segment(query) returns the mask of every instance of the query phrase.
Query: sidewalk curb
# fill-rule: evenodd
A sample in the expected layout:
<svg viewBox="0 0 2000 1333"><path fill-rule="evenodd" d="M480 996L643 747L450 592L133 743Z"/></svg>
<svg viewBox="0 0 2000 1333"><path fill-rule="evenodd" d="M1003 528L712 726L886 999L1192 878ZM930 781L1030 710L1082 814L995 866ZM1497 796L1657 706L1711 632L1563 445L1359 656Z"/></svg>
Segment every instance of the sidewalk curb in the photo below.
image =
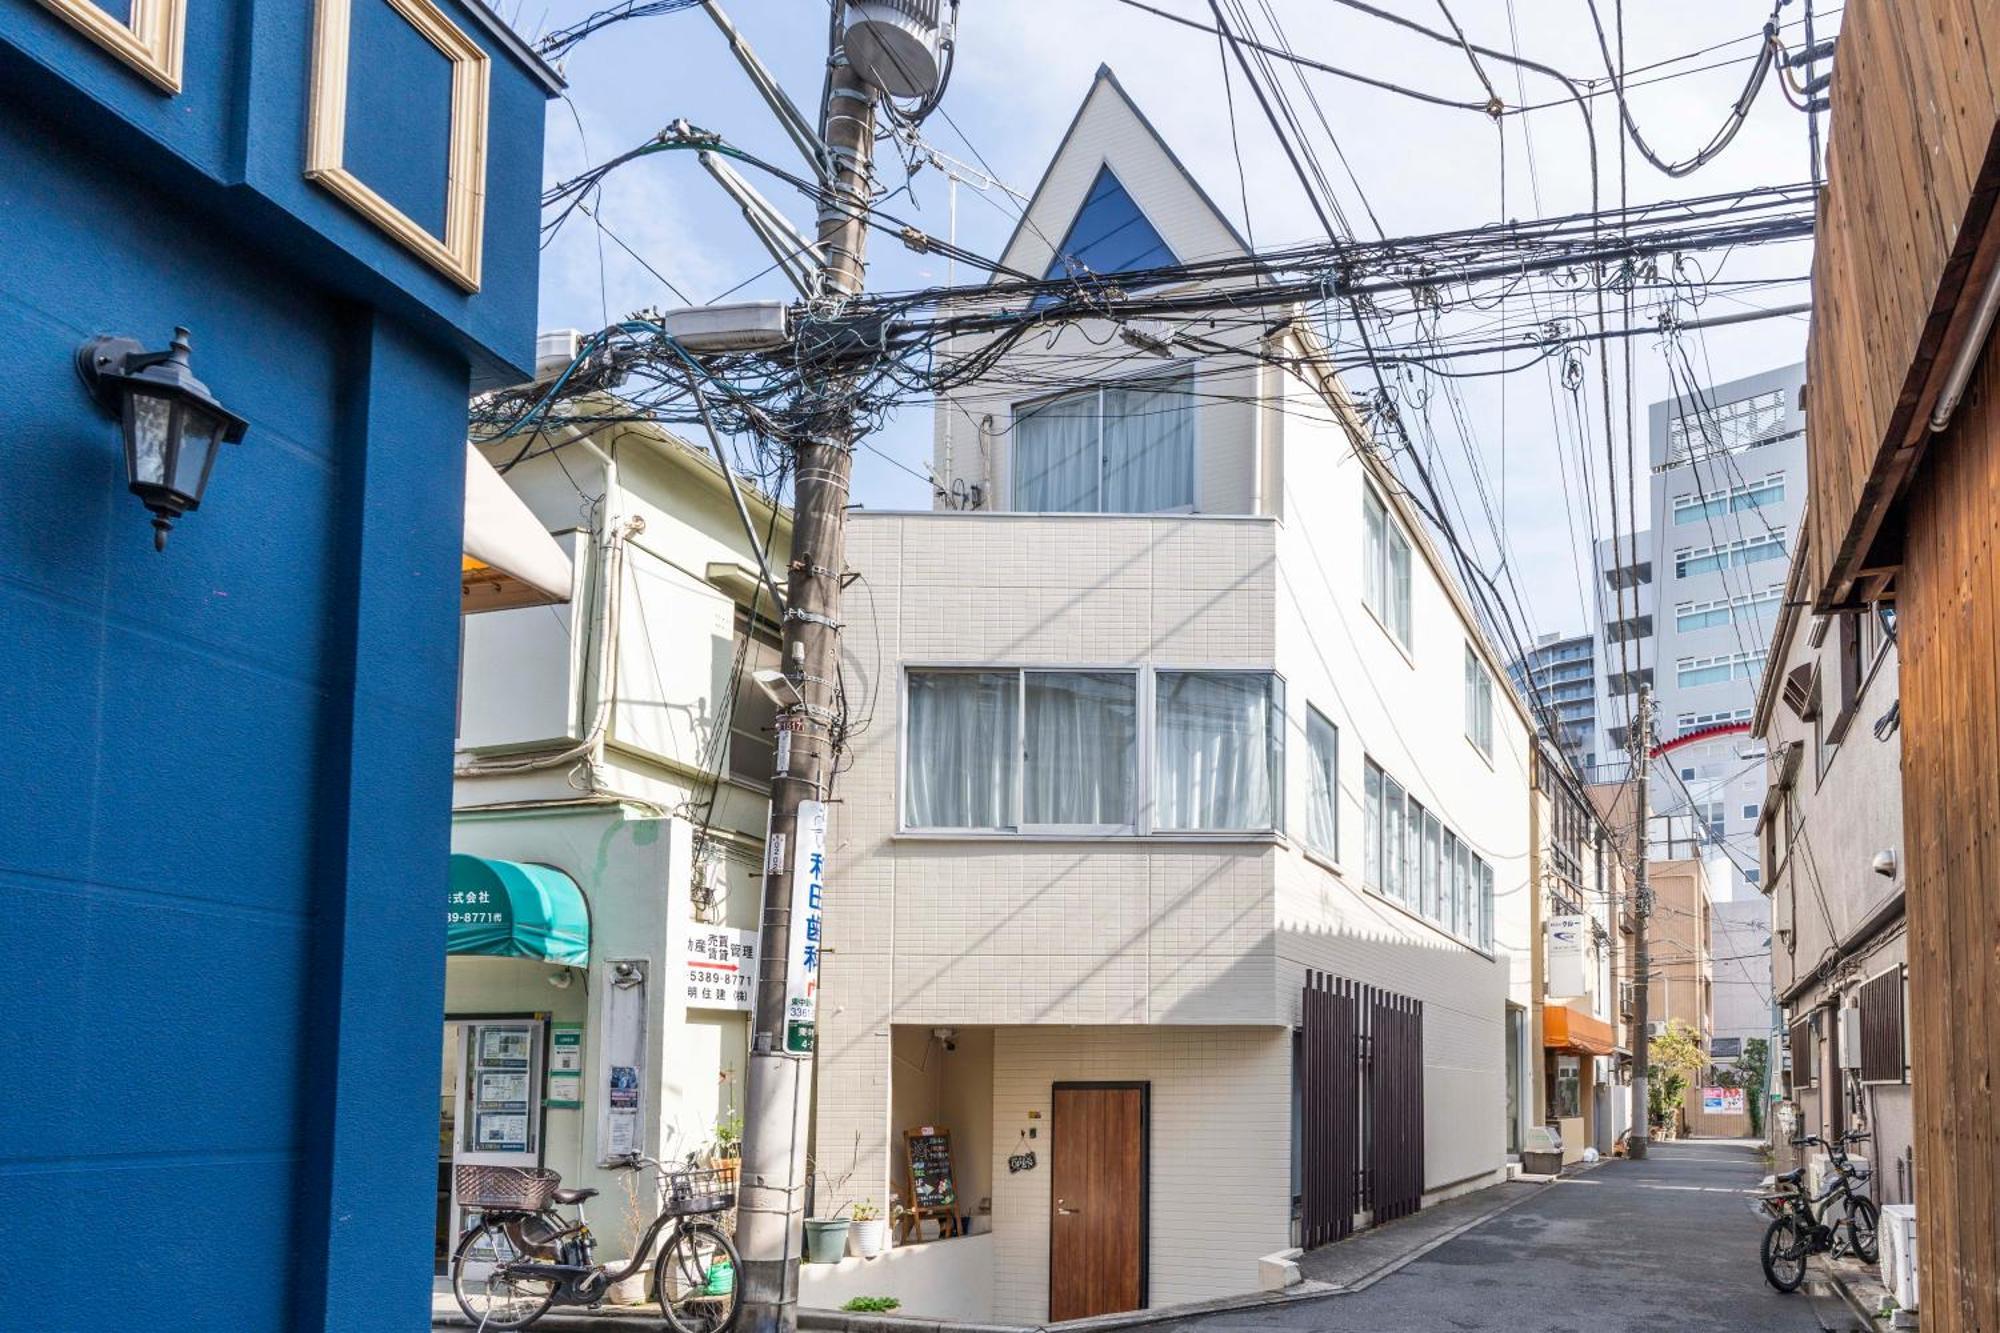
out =
<svg viewBox="0 0 2000 1333"><path fill-rule="evenodd" d="M1050 1324L1034 1325L975 1324L945 1319L800 1308L797 1327L817 1333L1110 1333L1214 1314L1249 1311L1358 1293L1472 1230L1558 1186L1564 1180L1596 1171L1606 1160L1574 1169L1490 1210L1473 1216L1406 1252L1394 1256L1352 1281L1344 1283L1310 1279L1280 1291L1255 1292ZM598 1333L634 1317L603 1310L593 1314L550 1313L535 1325L559 1333ZM472 1324L458 1312L433 1318L433 1328L472 1328Z"/></svg>
<svg viewBox="0 0 2000 1333"><path fill-rule="evenodd" d="M1351 1282L1341 1283L1310 1279L1280 1291L1256 1292L1036 1326L974 1325L924 1318L850 1314L837 1311L800 1310L799 1327L821 1333L965 1333L1108 1333L1213 1314L1247 1311L1358 1293L1469 1231L1537 1197L1566 1179L1599 1168L1601 1161L1540 1185L1508 1202L1466 1220L1409 1251L1395 1256Z"/></svg>

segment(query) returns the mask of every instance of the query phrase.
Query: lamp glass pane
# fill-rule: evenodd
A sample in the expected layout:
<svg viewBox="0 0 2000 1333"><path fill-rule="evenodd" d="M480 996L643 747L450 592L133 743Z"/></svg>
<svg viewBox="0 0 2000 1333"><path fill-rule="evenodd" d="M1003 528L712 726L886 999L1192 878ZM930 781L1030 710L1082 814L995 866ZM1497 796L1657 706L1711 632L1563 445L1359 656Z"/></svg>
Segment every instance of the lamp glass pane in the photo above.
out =
<svg viewBox="0 0 2000 1333"><path fill-rule="evenodd" d="M135 484L164 485L167 481L166 473L172 430L174 404L172 400L135 389L127 393L124 423L130 480Z"/></svg>
<svg viewBox="0 0 2000 1333"><path fill-rule="evenodd" d="M172 487L197 505L201 498L223 427L223 421L219 416L193 404L185 404L180 408L183 419L181 438L172 481Z"/></svg>

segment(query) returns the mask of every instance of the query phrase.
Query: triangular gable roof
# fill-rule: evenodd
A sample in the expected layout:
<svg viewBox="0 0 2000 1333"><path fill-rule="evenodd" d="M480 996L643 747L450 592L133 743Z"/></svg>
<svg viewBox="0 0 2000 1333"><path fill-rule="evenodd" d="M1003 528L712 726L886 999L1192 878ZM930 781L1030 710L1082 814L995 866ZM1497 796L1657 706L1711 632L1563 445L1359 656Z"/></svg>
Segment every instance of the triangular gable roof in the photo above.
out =
<svg viewBox="0 0 2000 1333"><path fill-rule="evenodd" d="M1167 252L1162 262L1207 258L1231 249L1247 255L1251 248L1122 87L1108 65L1102 64L1001 253L1002 266L1025 272L1060 274L1059 254L1077 250L1070 237L1107 177L1128 198L1144 224ZM1078 254L1094 272L1146 266L1128 262L1107 269Z"/></svg>

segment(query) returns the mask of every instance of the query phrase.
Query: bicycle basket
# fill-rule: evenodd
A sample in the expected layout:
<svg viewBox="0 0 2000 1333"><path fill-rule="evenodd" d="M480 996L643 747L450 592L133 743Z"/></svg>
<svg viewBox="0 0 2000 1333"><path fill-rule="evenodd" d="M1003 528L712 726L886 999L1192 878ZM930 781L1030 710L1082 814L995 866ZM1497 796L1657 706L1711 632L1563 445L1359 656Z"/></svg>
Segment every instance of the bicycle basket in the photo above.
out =
<svg viewBox="0 0 2000 1333"><path fill-rule="evenodd" d="M735 1205L734 1172L714 1169L693 1169L663 1173L661 1180L662 1208L665 1212L684 1215L723 1212Z"/></svg>
<svg viewBox="0 0 2000 1333"><path fill-rule="evenodd" d="M536 1212L548 1207L551 1197L561 1184L560 1173L546 1169L462 1164L454 1167L454 1181L459 1203L464 1207L497 1211Z"/></svg>

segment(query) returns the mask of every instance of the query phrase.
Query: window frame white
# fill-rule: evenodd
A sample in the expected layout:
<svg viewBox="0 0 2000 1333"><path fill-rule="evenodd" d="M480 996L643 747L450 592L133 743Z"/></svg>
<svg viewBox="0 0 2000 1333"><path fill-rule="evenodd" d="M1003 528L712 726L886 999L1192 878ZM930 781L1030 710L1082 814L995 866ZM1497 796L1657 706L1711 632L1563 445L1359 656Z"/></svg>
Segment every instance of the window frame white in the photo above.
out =
<svg viewBox="0 0 2000 1333"><path fill-rule="evenodd" d="M1394 510L1373 484L1364 482L1364 517L1362 531L1364 545L1362 602L1391 639L1408 655L1414 654L1414 545L1398 521ZM1391 552L1400 546L1405 567L1399 591L1396 587ZM1400 591L1400 601L1393 595ZM1380 546L1375 545L1379 532Z"/></svg>
<svg viewBox="0 0 2000 1333"><path fill-rule="evenodd" d="M1749 512L1785 503L1787 477L1784 470L1769 472L1763 479L1732 484L1719 492L1694 492L1675 496L1671 503L1672 526L1684 526L1738 513ZM1774 488L1777 494L1758 499ZM1711 508L1718 504L1724 506L1719 511Z"/></svg>
<svg viewBox="0 0 2000 1333"><path fill-rule="evenodd" d="M1732 568L1746 568L1772 558L1784 558L1788 556L1787 528L1780 526L1767 533L1709 545L1677 548L1674 555L1675 579L1684 579L1722 573ZM1692 560L1719 557L1721 562L1714 567L1690 571L1687 567ZM1750 551L1764 552L1767 547L1770 554L1759 554L1754 558L1745 558Z"/></svg>
<svg viewBox="0 0 2000 1333"><path fill-rule="evenodd" d="M1200 391L1203 373L1199 358L1175 358L1175 364L1162 369L1158 364L1112 375L1088 387L1065 389L1010 403L1009 408L1007 475L1009 512L1042 515L1092 515L1102 517L1135 517L1198 514L1203 452L1203 427ZM1146 511L1115 511L1104 509L1104 396L1107 390L1139 388L1150 382L1161 383L1184 377L1189 398L1190 448L1189 502L1185 505ZM1026 510L1019 506L1019 427L1023 416L1063 400L1094 393L1096 397L1097 508L1090 510Z"/></svg>
<svg viewBox="0 0 2000 1333"><path fill-rule="evenodd" d="M1491 762L1494 752L1494 680L1477 650L1468 640L1464 645L1465 695L1465 734L1467 739L1481 755ZM1576 700L1588 696L1571 696Z"/></svg>
<svg viewBox="0 0 2000 1333"><path fill-rule="evenodd" d="M1362 810L1364 858L1360 882L1363 891L1406 912L1462 946L1489 958L1493 957L1491 903L1482 895L1491 893L1493 866L1474 851L1471 842L1438 816L1369 755L1364 753ZM1402 813L1398 838L1405 862L1399 887L1393 890L1387 883L1386 864L1389 852L1389 831L1386 825L1388 787L1400 789ZM1435 913L1430 902L1430 855L1433 844L1438 851ZM1365 853L1372 842L1382 850L1371 860ZM1368 793L1371 786L1377 791L1372 800Z"/></svg>
<svg viewBox="0 0 2000 1333"><path fill-rule="evenodd" d="M1307 779L1305 790L1306 803L1304 828L1301 832L1301 841L1307 848L1338 865L1341 856L1340 783L1340 728L1324 712L1307 701L1304 711L1305 754ZM1315 723L1323 729L1331 744L1331 778L1327 796L1331 846L1321 845L1313 836L1315 788L1318 781L1319 764L1315 751Z"/></svg>
<svg viewBox="0 0 2000 1333"><path fill-rule="evenodd" d="M908 662L899 667L895 805L897 836L954 840L1166 840L1267 842L1286 838L1288 682L1282 672L1269 668L1206 664L1051 661L1001 662L949 660ZM1271 762L1274 783L1270 826L1250 829L1184 829L1159 827L1154 814L1156 795L1157 675L1176 674L1261 676L1271 681ZM1131 825L1024 824L1026 769L1026 677L1031 674L1131 675L1135 677L1136 719L1134 821ZM912 824L909 819L910 683L914 675L941 674L1012 674L1015 678L1016 710L1008 811L1011 822L1001 826L952 826Z"/></svg>

